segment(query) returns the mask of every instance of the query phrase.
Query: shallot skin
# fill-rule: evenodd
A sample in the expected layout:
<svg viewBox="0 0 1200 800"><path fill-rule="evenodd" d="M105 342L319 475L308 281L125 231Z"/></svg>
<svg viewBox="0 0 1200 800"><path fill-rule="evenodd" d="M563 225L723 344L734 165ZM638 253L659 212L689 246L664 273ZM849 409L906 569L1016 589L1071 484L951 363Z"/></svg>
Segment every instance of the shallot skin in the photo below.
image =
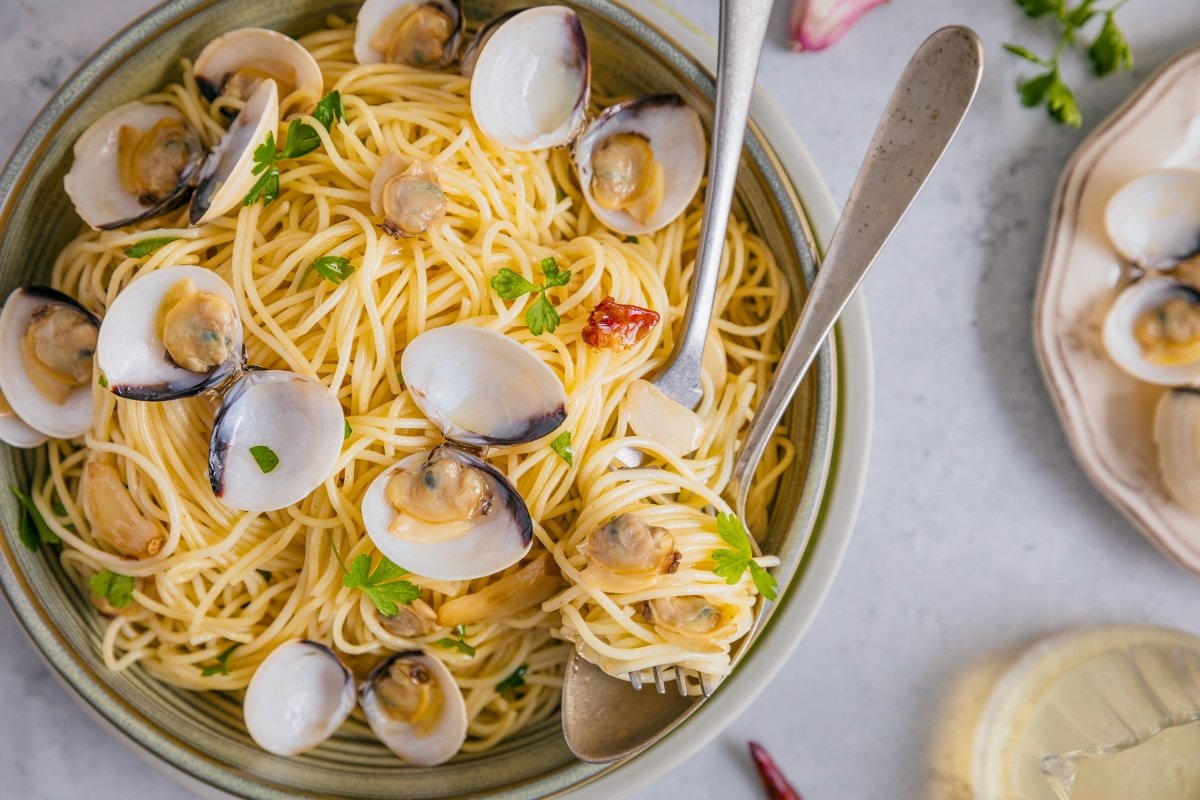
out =
<svg viewBox="0 0 1200 800"><path fill-rule="evenodd" d="M889 0L795 0L789 22L789 38L794 50L815 51L825 49L838 41L864 13Z"/></svg>

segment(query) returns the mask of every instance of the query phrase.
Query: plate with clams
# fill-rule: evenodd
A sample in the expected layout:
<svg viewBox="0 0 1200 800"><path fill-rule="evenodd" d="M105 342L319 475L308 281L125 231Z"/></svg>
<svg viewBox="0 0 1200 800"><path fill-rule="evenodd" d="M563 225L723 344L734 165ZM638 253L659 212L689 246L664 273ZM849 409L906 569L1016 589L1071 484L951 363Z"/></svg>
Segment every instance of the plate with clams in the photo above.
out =
<svg viewBox="0 0 1200 800"><path fill-rule="evenodd" d="M1034 318L1037 351L1050 392L1079 463L1097 487L1156 547L1189 569L1200 573L1200 48L1192 48L1166 64L1078 149L1061 177L1055 201Z"/></svg>

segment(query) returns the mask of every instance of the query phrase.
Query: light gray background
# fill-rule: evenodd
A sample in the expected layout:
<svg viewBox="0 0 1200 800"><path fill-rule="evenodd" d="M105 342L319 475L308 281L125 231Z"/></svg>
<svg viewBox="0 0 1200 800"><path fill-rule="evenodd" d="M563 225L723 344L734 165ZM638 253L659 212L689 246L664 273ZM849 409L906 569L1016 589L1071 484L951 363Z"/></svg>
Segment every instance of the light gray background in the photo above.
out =
<svg viewBox="0 0 1200 800"><path fill-rule="evenodd" d="M941 166L866 284L876 356L876 423L870 474L857 530L832 595L786 670L714 743L636 798L757 798L743 745L751 737L769 746L808 800L853 800L965 796L958 766L970 744L971 693L985 683L996 657L1047 633L1078 625L1116 621L1147 622L1200 630L1195 614L1200 582L1156 553L1092 488L1073 461L1040 378L1031 345L1030 313L1054 183L1071 150L1156 66L1200 37L1200 4L1178 0L1135 0L1120 14L1138 61L1135 73L1093 82L1073 59L1067 71L1086 115L1083 133L1054 127L1041 112L1019 108L1013 84L1027 67L999 50L1001 42L1014 39L1048 52L1054 42L1006 0L900 0L872 12L831 51L794 55L785 48L785 1L779 0L760 76L811 150L839 203L843 202L895 78L923 37L944 23L969 23L985 40L989 62L977 105ZM0 796L31 800L177 798L186 794L144 765L83 714L43 667L5 606L0 612ZM153 5L153 0L0 0L0 152L9 153L40 106L81 61L112 34ZM707 31L715 34L716 0L669 0Z"/></svg>

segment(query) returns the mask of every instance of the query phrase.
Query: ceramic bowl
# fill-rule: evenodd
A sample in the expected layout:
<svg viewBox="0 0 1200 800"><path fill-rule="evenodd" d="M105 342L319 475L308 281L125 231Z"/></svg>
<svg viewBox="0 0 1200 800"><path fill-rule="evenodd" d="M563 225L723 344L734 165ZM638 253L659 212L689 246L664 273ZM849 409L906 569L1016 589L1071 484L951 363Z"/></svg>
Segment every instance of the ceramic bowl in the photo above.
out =
<svg viewBox="0 0 1200 800"><path fill-rule="evenodd" d="M815 363L790 412L800 457L783 481L764 548L781 556L787 587L745 659L715 695L682 726L650 750L625 762L601 766L578 763L566 749L557 717L525 731L484 754L461 755L445 766L419 769L397 761L359 725L349 724L325 745L303 756L284 759L262 752L246 736L237 697L216 692L185 692L157 683L136 667L115 675L99 659L99 621L78 588L65 578L55 559L29 553L16 543L17 507L9 497L0 502L5 534L0 540L0 585L30 638L55 673L87 708L154 764L206 795L263 798L335 796L350 798L464 796L498 798L620 795L684 759L726 725L783 664L821 604L846 546L863 480L870 420L870 352L862 303L856 301ZM130 26L84 65L36 119L0 179L0 289L46 278L55 254L82 227L61 187L74 139L99 115L179 77L179 61L225 30L258 25L296 34L320 27L331 12L352 18L357 6L332 0L171 0ZM799 298L815 269L814 225L823 238L832 230L835 211L817 172L775 108L759 95L737 187L737 203L785 266ZM626 5L608 0L575 0L591 43L595 79L614 93L676 91L711 120L711 46L692 28L657 5ZM0 454L4 482L26 484L31 456L7 450ZM467 0L467 15L475 23L517 3Z"/></svg>

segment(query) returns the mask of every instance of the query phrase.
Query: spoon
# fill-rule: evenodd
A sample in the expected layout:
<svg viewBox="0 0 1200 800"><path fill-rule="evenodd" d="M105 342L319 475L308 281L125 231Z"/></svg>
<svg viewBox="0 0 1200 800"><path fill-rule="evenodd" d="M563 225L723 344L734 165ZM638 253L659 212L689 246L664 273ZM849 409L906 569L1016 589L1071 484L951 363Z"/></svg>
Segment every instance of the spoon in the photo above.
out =
<svg viewBox="0 0 1200 800"><path fill-rule="evenodd" d="M978 36L968 28L953 25L936 31L918 49L903 72L876 131L827 252L771 384L758 409L735 467L734 494L740 514L744 509L747 487L755 465L826 335L951 142L976 93L983 69L983 50ZM624 758L650 745L679 725L704 701L705 697L632 692L625 681L614 679L573 651L568 658L563 688L562 713L565 739L572 752L584 762L604 763ZM722 32L740 23L727 2L722 4ZM755 637L753 630L741 639L730 658L735 665ZM764 606L760 603L755 626L762 620Z"/></svg>

